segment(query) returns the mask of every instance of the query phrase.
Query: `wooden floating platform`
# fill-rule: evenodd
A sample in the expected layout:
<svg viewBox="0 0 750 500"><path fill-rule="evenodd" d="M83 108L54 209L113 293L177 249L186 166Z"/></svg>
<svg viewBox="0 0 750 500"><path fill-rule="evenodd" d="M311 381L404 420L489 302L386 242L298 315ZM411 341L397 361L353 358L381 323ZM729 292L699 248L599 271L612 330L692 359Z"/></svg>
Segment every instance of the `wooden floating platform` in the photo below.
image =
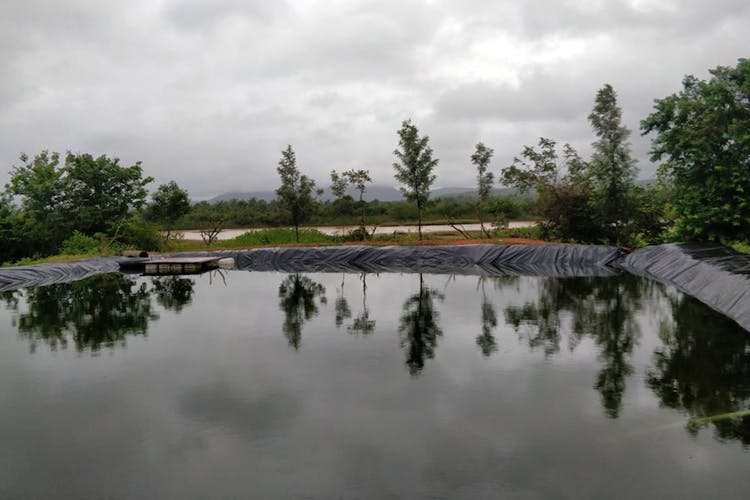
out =
<svg viewBox="0 0 750 500"><path fill-rule="evenodd" d="M219 262L222 257L173 257L171 258L152 259L146 258L133 258L123 259L118 262L121 271L136 273L153 276L162 275L191 274L199 274L219 267Z"/></svg>

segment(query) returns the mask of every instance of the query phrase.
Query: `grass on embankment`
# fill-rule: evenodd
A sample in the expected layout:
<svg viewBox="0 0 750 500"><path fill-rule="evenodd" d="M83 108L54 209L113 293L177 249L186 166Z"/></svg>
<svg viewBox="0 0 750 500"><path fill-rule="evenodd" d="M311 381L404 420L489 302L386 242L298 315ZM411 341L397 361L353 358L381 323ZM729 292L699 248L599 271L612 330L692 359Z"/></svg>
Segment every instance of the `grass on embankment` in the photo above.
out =
<svg viewBox="0 0 750 500"><path fill-rule="evenodd" d="M467 232L472 239L467 239L456 231L428 232L423 234L423 240L419 241L417 232L375 235L371 241L352 241L340 236L328 235L314 229L300 228L300 242L296 242L294 230L285 228L271 228L263 230L251 231L229 240L220 240L207 247L202 241L174 239L168 242L161 253L242 249L256 247L279 246L325 246L341 244L386 245L424 245L478 243L534 243L539 241L539 234L537 228L514 228L495 232L490 240L477 231ZM110 252L102 253L95 252L76 255L57 255L41 258L27 258L15 262L2 264L4 268L26 265L48 263L64 263L87 258L116 255Z"/></svg>

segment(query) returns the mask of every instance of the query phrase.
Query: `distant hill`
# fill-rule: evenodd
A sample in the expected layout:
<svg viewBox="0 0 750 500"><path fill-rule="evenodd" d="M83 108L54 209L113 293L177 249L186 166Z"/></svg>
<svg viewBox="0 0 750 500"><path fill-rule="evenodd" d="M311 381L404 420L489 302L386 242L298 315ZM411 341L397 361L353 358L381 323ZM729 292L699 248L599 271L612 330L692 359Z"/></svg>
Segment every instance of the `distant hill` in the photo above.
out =
<svg viewBox="0 0 750 500"><path fill-rule="evenodd" d="M268 201L273 201L276 197L274 190L267 190L265 191L235 192L230 192L224 193L207 200L210 203L216 203L222 201L228 201L233 199L242 200L248 200L253 198ZM364 198L368 201L377 200L386 202L397 201L402 201L404 198L399 190L390 186L381 186L369 186ZM431 197L435 199L440 198L469 198L475 196L476 188L456 187L448 187L432 190ZM515 193L515 190L507 188L493 189L493 195L502 195L507 196ZM334 199L327 189L323 196L324 201ZM353 188L347 191L352 197L357 198L358 194Z"/></svg>

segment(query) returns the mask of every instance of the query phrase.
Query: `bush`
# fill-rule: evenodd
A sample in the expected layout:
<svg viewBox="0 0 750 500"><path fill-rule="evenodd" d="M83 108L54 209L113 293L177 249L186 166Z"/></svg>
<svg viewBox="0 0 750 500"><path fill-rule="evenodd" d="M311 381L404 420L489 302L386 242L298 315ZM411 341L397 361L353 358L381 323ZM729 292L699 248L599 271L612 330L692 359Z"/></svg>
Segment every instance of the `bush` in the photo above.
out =
<svg viewBox="0 0 750 500"><path fill-rule="evenodd" d="M139 250L152 251L157 251L163 249L164 245L164 238L157 225L143 221L141 218L137 218L124 224L119 239L126 246L135 248Z"/></svg>
<svg viewBox="0 0 750 500"><path fill-rule="evenodd" d="M99 253L101 248L100 242L96 237L88 236L76 230L72 235L62 242L60 253L64 255L87 255Z"/></svg>

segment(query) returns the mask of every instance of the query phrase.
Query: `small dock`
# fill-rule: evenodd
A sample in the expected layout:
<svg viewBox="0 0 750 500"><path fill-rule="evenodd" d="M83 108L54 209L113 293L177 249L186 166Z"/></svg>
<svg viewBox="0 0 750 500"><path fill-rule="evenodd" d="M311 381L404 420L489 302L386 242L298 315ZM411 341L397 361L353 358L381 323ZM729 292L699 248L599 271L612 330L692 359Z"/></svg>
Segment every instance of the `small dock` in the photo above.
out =
<svg viewBox="0 0 750 500"><path fill-rule="evenodd" d="M144 258L133 258L121 259L118 263L121 271L131 273L139 273L150 276L189 274L200 274L207 271L219 268L219 262L222 257L169 257L156 259Z"/></svg>

